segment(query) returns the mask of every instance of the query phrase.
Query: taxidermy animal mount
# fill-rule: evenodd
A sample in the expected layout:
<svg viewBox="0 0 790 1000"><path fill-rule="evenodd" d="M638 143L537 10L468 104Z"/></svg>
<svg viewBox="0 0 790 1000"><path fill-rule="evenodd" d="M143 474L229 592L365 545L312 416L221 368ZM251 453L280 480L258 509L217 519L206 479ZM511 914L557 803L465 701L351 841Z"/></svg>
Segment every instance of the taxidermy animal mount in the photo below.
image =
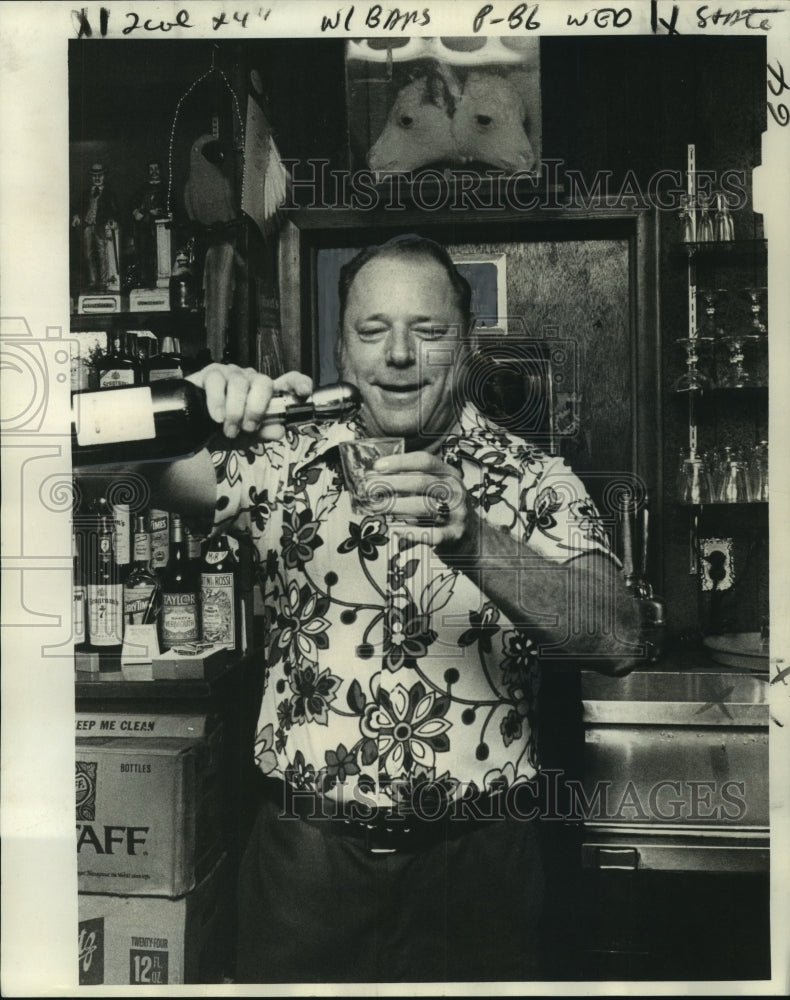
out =
<svg viewBox="0 0 790 1000"><path fill-rule="evenodd" d="M452 163L482 162L510 172L531 170L535 162L535 154L523 125L525 110L521 96L505 76L489 71L470 71L463 84L447 65L437 63L434 67L420 72L399 91L381 134L369 151L368 162L371 169L377 171L410 171L430 163L445 161Z"/></svg>

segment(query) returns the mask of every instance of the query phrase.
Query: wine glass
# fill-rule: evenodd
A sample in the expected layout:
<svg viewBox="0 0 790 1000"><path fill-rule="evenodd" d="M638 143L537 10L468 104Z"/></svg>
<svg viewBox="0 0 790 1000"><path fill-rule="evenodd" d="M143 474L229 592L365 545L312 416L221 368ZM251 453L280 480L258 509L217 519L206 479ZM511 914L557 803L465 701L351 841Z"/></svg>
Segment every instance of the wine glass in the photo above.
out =
<svg viewBox="0 0 790 1000"><path fill-rule="evenodd" d="M701 324L698 324L697 339L704 341L712 341L716 338L723 336L723 330L716 322L717 312L720 312L726 302L727 288L700 288L697 293L703 300L705 314Z"/></svg>
<svg viewBox="0 0 790 1000"><path fill-rule="evenodd" d="M767 291L766 286L751 286L745 288L744 292L749 302L752 315L751 326L751 333L748 335L749 339L759 339L767 336L767 326L763 317L763 296Z"/></svg>
<svg viewBox="0 0 790 1000"><path fill-rule="evenodd" d="M744 355L743 351L746 340L755 339L747 332L737 332L723 338L729 349L728 369L719 381L719 386L727 388L747 388L755 384L754 377L743 367Z"/></svg>
<svg viewBox="0 0 790 1000"><path fill-rule="evenodd" d="M684 338L677 338L676 342L684 345L686 350L686 371L675 380L673 386L674 392L685 392L702 391L709 388L712 384L710 378L702 373L698 367L699 358L698 349L700 338L695 336Z"/></svg>

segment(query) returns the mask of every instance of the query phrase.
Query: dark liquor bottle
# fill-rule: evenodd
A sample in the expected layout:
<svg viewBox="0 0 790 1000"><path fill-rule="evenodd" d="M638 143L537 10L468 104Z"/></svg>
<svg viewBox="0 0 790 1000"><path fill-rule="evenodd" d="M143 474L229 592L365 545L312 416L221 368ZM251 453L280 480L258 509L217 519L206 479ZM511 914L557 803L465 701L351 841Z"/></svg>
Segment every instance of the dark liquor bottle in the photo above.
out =
<svg viewBox="0 0 790 1000"><path fill-rule="evenodd" d="M230 650L242 650L242 617L240 603L238 563L230 548L227 537L223 535L217 535L210 540L204 555L201 576L201 597L202 639L206 642L224 646Z"/></svg>
<svg viewBox="0 0 790 1000"><path fill-rule="evenodd" d="M147 380L149 384L162 380L181 379L184 374L181 358L176 353L174 338L170 336L165 336L162 341L161 351L149 359L147 367Z"/></svg>
<svg viewBox="0 0 790 1000"><path fill-rule="evenodd" d="M123 335L123 357L131 363L134 376L134 385L143 385L143 375L138 348L138 338L136 332L132 331L126 331Z"/></svg>
<svg viewBox="0 0 790 1000"><path fill-rule="evenodd" d="M162 577L162 610L160 635L162 648L166 650L187 643L197 642L200 638L199 607L198 599L199 581L189 565L184 537L182 521L180 515L173 513L171 517L171 541L168 565Z"/></svg>
<svg viewBox="0 0 790 1000"><path fill-rule="evenodd" d="M83 651L86 647L87 640L86 619L86 613L87 595L80 550L82 535L75 532L72 536L73 580L73 604L72 621L75 652Z"/></svg>
<svg viewBox="0 0 790 1000"><path fill-rule="evenodd" d="M161 606L161 590L159 582L151 567L151 538L144 515L136 515L134 526L133 564L123 588L123 608L124 626L139 624L153 624L158 622Z"/></svg>
<svg viewBox="0 0 790 1000"><path fill-rule="evenodd" d="M97 363L99 389L114 389L135 385L135 364L132 359L126 356L120 333L108 333L108 351Z"/></svg>
<svg viewBox="0 0 790 1000"><path fill-rule="evenodd" d="M89 568L87 591L87 613L88 649L99 653L101 670L120 670L120 657L123 636L122 625L122 586L119 579L113 549L113 528L110 518L101 515L98 534L93 536L95 543L92 547L92 564Z"/></svg>
<svg viewBox="0 0 790 1000"><path fill-rule="evenodd" d="M187 546L188 559L191 567L198 573L202 572L203 550L205 540L204 536L189 529L185 524L184 529Z"/></svg>
<svg viewBox="0 0 790 1000"><path fill-rule="evenodd" d="M112 393L102 392L75 393L72 398L72 461L74 466L126 464L163 459L174 459L192 454L201 449L218 428L209 415L203 390L186 380L164 380L148 386L135 387ZM289 394L274 396L270 402L263 421L291 423L334 419L356 412L360 399L358 390L352 385L339 383L318 389L307 399L303 400Z"/></svg>
<svg viewBox="0 0 790 1000"><path fill-rule="evenodd" d="M174 357L178 362L185 376L193 373L196 369L194 356L188 355L182 351L180 338L174 336L173 340L174 346Z"/></svg>

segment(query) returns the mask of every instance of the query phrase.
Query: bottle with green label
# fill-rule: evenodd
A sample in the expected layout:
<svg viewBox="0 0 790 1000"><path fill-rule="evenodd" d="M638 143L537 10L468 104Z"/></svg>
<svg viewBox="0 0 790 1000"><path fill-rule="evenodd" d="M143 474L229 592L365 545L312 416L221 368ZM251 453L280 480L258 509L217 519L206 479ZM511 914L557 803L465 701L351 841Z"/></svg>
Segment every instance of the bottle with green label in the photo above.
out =
<svg viewBox="0 0 790 1000"><path fill-rule="evenodd" d="M123 614L125 626L141 624L153 624L158 622L161 605L161 590L159 581L151 568L151 538L144 515L136 515L134 525L133 554L132 567L124 585L123 596Z"/></svg>
<svg viewBox="0 0 790 1000"><path fill-rule="evenodd" d="M200 625L198 595L199 582L189 563L181 516L172 512L170 519L171 539L168 565L162 577L162 607L160 635L162 648L166 650L184 644L200 641Z"/></svg>
<svg viewBox="0 0 790 1000"><path fill-rule="evenodd" d="M240 650L242 625L239 604L238 563L230 548L227 537L223 535L217 535L210 540L204 554L201 575L202 640L212 644L223 645L230 650Z"/></svg>

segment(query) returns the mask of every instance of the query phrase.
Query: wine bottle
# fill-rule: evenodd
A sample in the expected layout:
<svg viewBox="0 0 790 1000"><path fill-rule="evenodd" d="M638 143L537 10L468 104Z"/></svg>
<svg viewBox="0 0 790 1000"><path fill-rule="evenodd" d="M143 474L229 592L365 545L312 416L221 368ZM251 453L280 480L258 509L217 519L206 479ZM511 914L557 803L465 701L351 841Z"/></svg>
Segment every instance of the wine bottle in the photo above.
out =
<svg viewBox="0 0 790 1000"><path fill-rule="evenodd" d="M85 650L87 641L86 620L86 605L87 597L80 548L80 536L75 532L72 536L73 582L73 605L72 618L74 645L75 652Z"/></svg>
<svg viewBox="0 0 790 1000"><path fill-rule="evenodd" d="M230 650L241 650L241 617L239 609L238 563L230 549L226 535L217 535L210 540L203 558L201 577L201 616L203 641L218 645L223 645Z"/></svg>
<svg viewBox="0 0 790 1000"><path fill-rule="evenodd" d="M161 645L166 650L182 644L199 641L200 635L198 594L199 582L189 565L184 538L181 516L173 512L171 516L171 541L168 565L162 579Z"/></svg>
<svg viewBox="0 0 790 1000"><path fill-rule="evenodd" d="M72 398L72 460L75 467L90 465L107 465L177 458L192 454L201 449L217 427L209 415L203 391L189 381L166 379L148 386L134 387L111 393L100 391L74 394ZM343 383L317 389L309 398L302 400L290 394L272 397L262 423L275 422L293 423L333 419L353 413L360 405L360 396L356 387Z"/></svg>
<svg viewBox="0 0 790 1000"><path fill-rule="evenodd" d="M112 394L100 391L74 394L72 398L72 459L74 466L131 463L167 458L173 459L194 453L201 449L217 426L209 416L203 391L188 381L167 379L150 385L131 388Z"/></svg>
<svg viewBox="0 0 790 1000"><path fill-rule="evenodd" d="M152 624L158 621L161 608L161 590L159 581L151 568L151 537L144 514L135 516L133 553L134 557L131 570L124 585L123 594L123 610L124 626L139 624Z"/></svg>
<svg viewBox="0 0 790 1000"><path fill-rule="evenodd" d="M181 379L184 374L181 358L176 354L174 338L170 336L164 336L160 352L149 359L147 366L147 380L149 384L166 379Z"/></svg>
<svg viewBox="0 0 790 1000"><path fill-rule="evenodd" d="M119 579L113 551L113 530L110 518L101 515L98 535L93 536L95 543L87 584L87 613L88 649L100 653L100 669L120 669L120 655L122 647L122 587Z"/></svg>

